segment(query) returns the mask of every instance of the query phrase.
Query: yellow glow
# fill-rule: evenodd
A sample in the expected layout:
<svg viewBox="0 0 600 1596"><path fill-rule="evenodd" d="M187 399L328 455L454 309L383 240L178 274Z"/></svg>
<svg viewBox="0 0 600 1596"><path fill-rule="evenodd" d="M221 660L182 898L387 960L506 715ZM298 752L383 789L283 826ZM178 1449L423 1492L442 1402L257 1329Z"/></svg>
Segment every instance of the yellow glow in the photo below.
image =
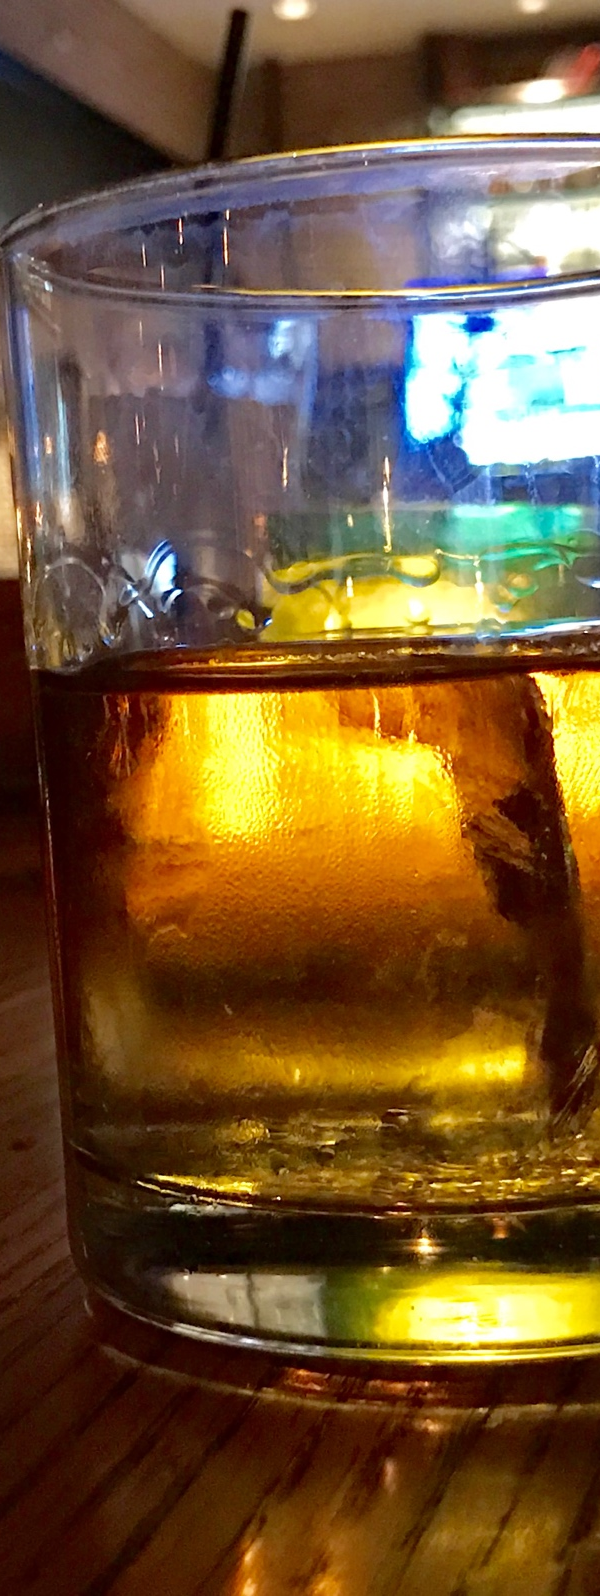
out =
<svg viewBox="0 0 600 1596"><path fill-rule="evenodd" d="M93 459L95 464L102 465L107 465L110 460L110 446L105 431L99 431L96 437L93 452Z"/></svg>
<svg viewBox="0 0 600 1596"><path fill-rule="evenodd" d="M181 1175L177 1173L169 1173L168 1177L161 1173L152 1173L147 1176L147 1180L150 1185L158 1189L166 1187L170 1190L175 1186L183 1191L188 1190L197 1192L199 1184L198 1176ZM260 1189L255 1182L228 1177L221 1180L217 1177L213 1177L210 1183L212 1189L225 1192L231 1196L251 1196L259 1194Z"/></svg>
<svg viewBox="0 0 600 1596"><path fill-rule="evenodd" d="M355 575L352 606L341 604L338 582L325 577L318 585L296 594L274 595L274 606L269 629L270 641L291 641L317 636L321 633L379 631L410 631L412 626L471 630L485 618L499 620L501 616L488 592L475 581L470 586L460 586L442 577L416 592L408 583L391 578L358 579ZM432 559L407 557L398 565L402 575L428 579L437 570ZM391 552L391 525L384 484L383 495L383 552ZM299 563L285 572L288 581L302 580L312 571L309 565Z"/></svg>
<svg viewBox="0 0 600 1596"><path fill-rule="evenodd" d="M273 751L283 737L278 728L282 704L277 694L250 695L233 694L174 699L168 726L159 756L144 773L135 793L137 816L132 807L131 826L138 839L185 846L193 843L203 833L224 841L264 839L272 828L280 809L278 770Z"/></svg>
<svg viewBox="0 0 600 1596"><path fill-rule="evenodd" d="M479 1053L471 1059L466 1059L460 1066L460 1072L465 1079L473 1081L478 1080L517 1082L523 1077L526 1060L525 1050L523 1047L511 1053L500 1047L494 1054L489 1052L483 1057Z"/></svg>
<svg viewBox="0 0 600 1596"><path fill-rule="evenodd" d="M426 1231L409 1244L409 1250L417 1257L423 1259L429 1259L438 1255L442 1250L440 1246Z"/></svg>
<svg viewBox="0 0 600 1596"><path fill-rule="evenodd" d="M270 1118L271 1092L302 1125L297 1147L303 1148L308 1104L367 1105L366 1141L384 1148L393 1200L444 1196L502 1207L509 1191L526 1198L598 1189L597 1124L570 1140L567 1153L546 1138L547 1084L537 1051L544 1021L544 984L527 975L523 931L501 914L473 842L474 821L494 824L493 841L529 860L527 835L514 836L498 802L533 777L524 738L524 705L539 706L526 678L483 678L476 683L425 681L378 688L350 677L318 690L216 691L210 670L198 664L196 692L146 696L135 718L128 719L126 698L106 707L115 769L109 800L117 840L101 885L118 905L126 935L117 947L93 948L84 999L85 1023L111 1091L175 1094L202 1103L207 1088L232 1114ZM521 1294L521 1278L480 1271L459 1280L448 1271L449 1253L437 1260L434 1222L403 1256L415 1289L376 1300L391 1341L442 1344L450 1331L458 1345L518 1344L546 1315L548 1338L564 1339L569 1304L544 1281ZM600 673L536 678L550 711L568 824L583 888L591 967L598 966L600 834L593 822L600 809L600 680ZM248 1122L246 1143L235 1128L228 1133L235 1156L208 1169L200 1142L189 1149L181 1198L206 1184L230 1196L279 1195L297 1185L336 1198L347 1179L353 1200L372 1202L378 1157L329 1156L282 1168ZM361 606L380 621L382 610L429 592L352 576L300 602ZM600 1322L600 1305L577 1278L573 1311L577 1323ZM165 1160L155 1183L172 1188ZM487 1226L491 1257L501 1251ZM184 1164L175 1145L171 1168Z"/></svg>
<svg viewBox="0 0 600 1596"><path fill-rule="evenodd" d="M429 1284L410 1286L382 1309L377 1320L377 1335L384 1344L411 1344L422 1348L428 1345L470 1349L567 1342L597 1335L600 1322L600 1279L593 1275L573 1275L556 1278L482 1268L464 1273L435 1272Z"/></svg>
<svg viewBox="0 0 600 1596"><path fill-rule="evenodd" d="M433 556L404 555L400 561L402 574L406 578L411 578L421 581L425 580L432 582L438 580L438 563Z"/></svg>
<svg viewBox="0 0 600 1596"><path fill-rule="evenodd" d="M52 457L54 450L53 441L50 435L46 434L44 438L44 454L48 457Z"/></svg>
<svg viewBox="0 0 600 1596"><path fill-rule="evenodd" d="M205 702L207 766L198 771L192 748L192 764L196 773L194 788L196 802L200 800L206 824L215 837L232 841L240 838L246 841L262 838L275 821L274 809L280 810L278 773L271 753L273 742L280 739L281 702L277 694L257 696L232 694L222 698L212 697ZM189 738L190 702L182 709Z"/></svg>
<svg viewBox="0 0 600 1596"><path fill-rule="evenodd" d="M535 679L542 693L552 720L556 762L570 822L576 829L581 822L590 822L600 813L600 741L590 730L600 724L600 674L592 672L584 679L571 673L558 678L538 672Z"/></svg>
<svg viewBox="0 0 600 1596"><path fill-rule="evenodd" d="M236 623L245 631L251 632L255 630L255 618L251 611L243 609L236 611Z"/></svg>
<svg viewBox="0 0 600 1596"><path fill-rule="evenodd" d="M395 982L394 970L413 970L418 995L427 991L446 960L461 962L463 947L489 942L495 953L514 933L498 924L492 900L462 832L459 802L450 764L430 740L421 740L418 691L405 687L388 699L369 688L354 697L337 691L176 694L168 703L159 741L140 745L127 778L115 787L113 800L131 844L124 881L130 922L149 943L151 960L250 975L259 1004L264 973L301 967L316 945L325 964L341 945L374 948L385 980ZM418 997L422 1021L411 1030L391 1021L374 1060L368 1034L350 1026L341 1011L327 1037L327 1083L332 1088L364 1079L370 1087L419 1078L423 1090L450 1090L468 1101L475 1083L483 1094L504 1093L525 1079L527 1058L522 1015L477 1005L460 1025L445 1027ZM202 1061L192 1032L186 1044L183 1020L177 1040L178 1069L185 1076L208 1067L215 1087L257 1080L309 1092L322 1078L323 1050L319 1014L306 1005L300 1031L292 1027L284 1009L270 1007L268 1039L261 1020L244 1028L243 1037L216 1010ZM121 1031L110 1047L114 1075L133 1054L124 1037L139 1030L138 1005L111 969L103 987L97 979L89 1003L106 1054L111 1015L118 1007ZM145 1031L136 1044L136 1068L145 1079L161 1069L167 1043L158 1033L150 1041ZM414 942L414 925L421 923L427 934L420 946Z"/></svg>

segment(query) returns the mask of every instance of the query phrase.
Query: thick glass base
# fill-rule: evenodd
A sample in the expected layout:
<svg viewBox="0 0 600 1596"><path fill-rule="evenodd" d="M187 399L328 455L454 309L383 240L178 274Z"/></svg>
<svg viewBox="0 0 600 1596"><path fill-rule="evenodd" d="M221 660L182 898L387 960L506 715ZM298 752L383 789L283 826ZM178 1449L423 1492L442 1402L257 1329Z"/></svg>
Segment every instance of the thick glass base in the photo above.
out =
<svg viewBox="0 0 600 1596"><path fill-rule="evenodd" d="M203 1199L187 1201L120 1183L80 1168L71 1195L77 1255L84 1275L97 1290L131 1313L194 1336L310 1357L432 1364L509 1361L600 1351L600 1204L500 1211L446 1212L435 1215L298 1210Z"/></svg>

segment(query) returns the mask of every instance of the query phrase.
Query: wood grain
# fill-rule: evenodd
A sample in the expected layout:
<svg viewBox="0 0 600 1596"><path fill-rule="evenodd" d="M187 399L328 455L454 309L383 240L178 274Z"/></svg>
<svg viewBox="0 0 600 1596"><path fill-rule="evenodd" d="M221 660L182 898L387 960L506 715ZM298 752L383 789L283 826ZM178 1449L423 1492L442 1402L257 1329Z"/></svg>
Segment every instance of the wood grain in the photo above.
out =
<svg viewBox="0 0 600 1596"><path fill-rule="evenodd" d="M422 1372L397 1369L372 1377L199 1346L140 1325L95 1302L87 1308L67 1251L42 907L33 832L24 830L18 842L14 821L11 836L0 825L0 1154L0 1582L3 1596L507 1596L597 1596L600 1589L600 1359L426 1378Z"/></svg>

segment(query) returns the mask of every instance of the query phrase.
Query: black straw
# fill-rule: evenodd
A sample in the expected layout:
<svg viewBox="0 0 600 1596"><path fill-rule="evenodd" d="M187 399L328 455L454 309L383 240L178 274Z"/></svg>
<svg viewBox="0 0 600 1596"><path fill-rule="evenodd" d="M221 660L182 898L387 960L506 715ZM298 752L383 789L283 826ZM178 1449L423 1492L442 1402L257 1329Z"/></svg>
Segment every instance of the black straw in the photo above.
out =
<svg viewBox="0 0 600 1596"><path fill-rule="evenodd" d="M230 14L228 31L225 42L217 86L211 126L207 149L207 161L218 161L224 158L230 127L232 106L238 83L246 34L250 18L247 11L235 8Z"/></svg>

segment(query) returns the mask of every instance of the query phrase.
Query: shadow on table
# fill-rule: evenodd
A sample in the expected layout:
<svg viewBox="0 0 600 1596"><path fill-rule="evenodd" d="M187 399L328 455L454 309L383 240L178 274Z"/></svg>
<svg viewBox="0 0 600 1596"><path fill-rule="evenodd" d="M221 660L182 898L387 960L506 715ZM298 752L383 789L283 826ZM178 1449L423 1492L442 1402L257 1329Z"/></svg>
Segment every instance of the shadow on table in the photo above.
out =
<svg viewBox="0 0 600 1596"><path fill-rule="evenodd" d="M111 1356L151 1366L204 1391L208 1411L220 1391L227 1443L203 1466L115 1592L134 1596L156 1588L168 1569L168 1596L490 1596L597 1596L600 1589L600 1359L553 1361L535 1365L438 1371L328 1367L323 1363L302 1364L262 1354L197 1343L142 1325L96 1300L90 1306L98 1336ZM210 1500L209 1523L201 1516Z"/></svg>

